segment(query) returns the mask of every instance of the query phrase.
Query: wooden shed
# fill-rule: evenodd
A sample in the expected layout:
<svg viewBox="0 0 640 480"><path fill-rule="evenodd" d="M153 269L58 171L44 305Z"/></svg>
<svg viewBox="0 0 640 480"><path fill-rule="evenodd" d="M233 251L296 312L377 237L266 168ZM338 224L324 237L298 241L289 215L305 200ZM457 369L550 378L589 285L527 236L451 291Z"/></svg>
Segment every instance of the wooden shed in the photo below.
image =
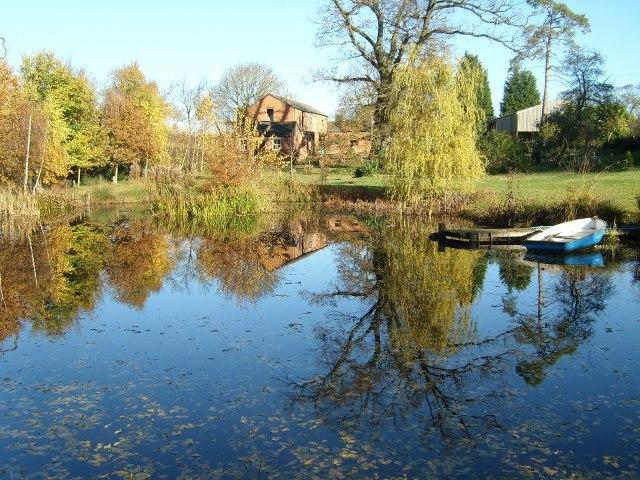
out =
<svg viewBox="0 0 640 480"><path fill-rule="evenodd" d="M489 129L495 129L518 135L520 134L529 135L533 135L539 131L539 124L542 118L542 104L524 109L512 114L499 117L489 122ZM547 110L551 112L557 109L562 105L562 101L557 100L549 102Z"/></svg>
<svg viewBox="0 0 640 480"><path fill-rule="evenodd" d="M269 138L268 147L281 151L286 154L292 154L297 158L303 158L316 152L321 139L327 132L328 116L305 103L271 94L267 94L249 108L249 116L257 127L259 132Z"/></svg>

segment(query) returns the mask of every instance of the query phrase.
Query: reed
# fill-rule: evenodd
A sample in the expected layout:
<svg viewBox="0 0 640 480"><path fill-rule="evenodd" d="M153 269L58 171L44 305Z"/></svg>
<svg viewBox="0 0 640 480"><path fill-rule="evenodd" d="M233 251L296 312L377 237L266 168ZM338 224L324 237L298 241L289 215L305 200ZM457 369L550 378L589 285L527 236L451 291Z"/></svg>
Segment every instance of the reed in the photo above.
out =
<svg viewBox="0 0 640 480"><path fill-rule="evenodd" d="M256 221L259 201L256 195L250 189L226 187L209 192L173 185L158 185L152 197L152 210L158 217L176 226L196 226L219 230L245 228Z"/></svg>
<svg viewBox="0 0 640 480"><path fill-rule="evenodd" d="M19 193L8 190L0 191L0 231L3 236L10 236L24 234L28 234L36 228L40 220L40 211L37 200L34 196L27 194Z"/></svg>
<svg viewBox="0 0 640 480"><path fill-rule="evenodd" d="M496 198L479 206L472 206L464 211L462 215L475 223L486 226L503 227L507 226L514 227L538 225L548 225L584 217L597 216L610 223L622 224L631 219L631 212L596 194L590 189L570 188L563 197L557 200L547 201L525 199L511 194L507 196L507 200L502 202Z"/></svg>

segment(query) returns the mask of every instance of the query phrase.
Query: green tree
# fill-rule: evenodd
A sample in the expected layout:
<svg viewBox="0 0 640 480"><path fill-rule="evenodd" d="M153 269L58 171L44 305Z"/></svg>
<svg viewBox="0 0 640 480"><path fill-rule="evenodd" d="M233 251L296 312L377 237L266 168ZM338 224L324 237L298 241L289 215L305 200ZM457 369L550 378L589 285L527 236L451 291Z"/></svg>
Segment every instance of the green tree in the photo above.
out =
<svg viewBox="0 0 640 480"><path fill-rule="evenodd" d="M482 122L483 128L486 124L485 121L494 119L495 118L491 95L491 93L487 71L483 66L476 55L465 53L460 63L462 69L469 69L477 71L480 79L476 92L476 100L478 108L483 111L485 117ZM482 131L487 130L484 127Z"/></svg>
<svg viewBox="0 0 640 480"><path fill-rule="evenodd" d="M528 70L522 70L517 64L511 69L510 74L505 83L503 97L500 107L500 115L510 115L520 110L540 104L540 94L536 82L535 76Z"/></svg>
<svg viewBox="0 0 640 480"><path fill-rule="evenodd" d="M554 162L573 169L591 167L595 161L598 149L607 142L629 135L631 131L632 118L625 106L617 101L613 95L613 88L605 79L604 62L601 56L596 52L574 50L568 54L563 66L563 72L568 88L562 95L565 101L561 109L549 115L541 132L545 143L545 155Z"/></svg>
<svg viewBox="0 0 640 480"><path fill-rule="evenodd" d="M321 25L318 37L318 44L336 47L341 56L323 76L328 79L341 84L366 84L375 92L374 111L374 154L380 153L389 137L387 114L390 110L391 92L395 76L404 67L412 52L417 50L423 58L443 52L446 44L461 36L485 38L500 44L513 45L510 28L520 26L523 15L516 2L488 0L402 0L324 0L318 16Z"/></svg>
<svg viewBox="0 0 640 480"><path fill-rule="evenodd" d="M58 142L64 151L64 156L60 160L59 171L66 176L69 168L76 169L79 182L81 169L98 166L104 159L103 143L99 122L96 95L93 87L83 72L74 70L68 65L64 64L50 52L42 52L30 57L24 57L21 70L26 87L33 97L43 108L47 115L46 129L49 134L49 141Z"/></svg>

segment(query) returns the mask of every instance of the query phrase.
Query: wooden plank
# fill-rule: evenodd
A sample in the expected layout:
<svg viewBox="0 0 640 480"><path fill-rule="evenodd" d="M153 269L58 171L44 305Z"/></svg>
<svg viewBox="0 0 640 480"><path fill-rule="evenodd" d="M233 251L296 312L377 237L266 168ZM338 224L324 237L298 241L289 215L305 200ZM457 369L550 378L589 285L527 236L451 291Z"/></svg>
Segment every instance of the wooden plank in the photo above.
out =
<svg viewBox="0 0 640 480"><path fill-rule="evenodd" d="M538 229L530 228L493 229L484 229L480 228L474 229L449 229L445 228L441 225L439 231L440 237L469 241L475 243L482 243L486 242L491 244L493 243L516 242L538 231Z"/></svg>

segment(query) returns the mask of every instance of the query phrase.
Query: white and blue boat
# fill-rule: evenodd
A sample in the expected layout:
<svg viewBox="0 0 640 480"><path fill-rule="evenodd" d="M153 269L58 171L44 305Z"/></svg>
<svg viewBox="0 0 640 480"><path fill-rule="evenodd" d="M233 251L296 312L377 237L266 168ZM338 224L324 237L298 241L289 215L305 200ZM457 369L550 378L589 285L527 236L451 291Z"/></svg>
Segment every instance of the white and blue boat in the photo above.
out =
<svg viewBox="0 0 640 480"><path fill-rule="evenodd" d="M601 242L604 236L606 228L606 223L600 219L595 217L575 220L559 224L532 235L526 239L524 243L527 249L533 251L560 253L567 253L590 248Z"/></svg>

